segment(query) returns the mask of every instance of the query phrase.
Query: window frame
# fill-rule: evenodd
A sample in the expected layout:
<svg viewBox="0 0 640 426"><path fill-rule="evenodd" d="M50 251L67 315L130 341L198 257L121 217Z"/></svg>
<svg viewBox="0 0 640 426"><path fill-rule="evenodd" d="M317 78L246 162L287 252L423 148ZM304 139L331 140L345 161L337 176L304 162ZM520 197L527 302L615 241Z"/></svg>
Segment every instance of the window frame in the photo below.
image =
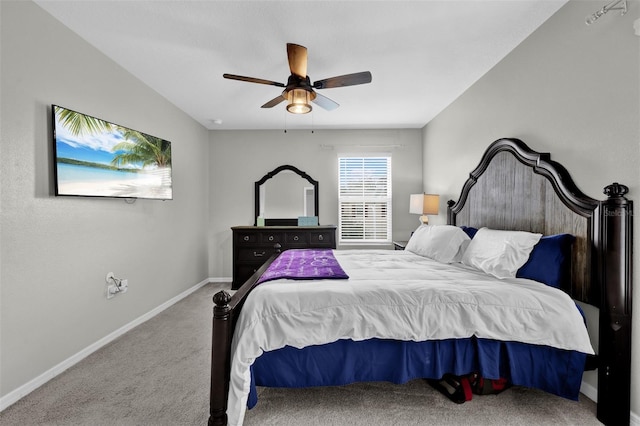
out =
<svg viewBox="0 0 640 426"><path fill-rule="evenodd" d="M392 155L389 153L340 153L338 157L338 239L339 245L389 245L392 241ZM345 159L363 162L361 170L367 170L366 163L367 159L384 160L386 170L385 179L386 183L385 187L386 191L386 195L364 194L367 182L363 174L362 184L363 194L359 195L343 195L343 162ZM343 207L345 203L362 203L363 209L361 232L361 238L345 238L344 231L345 227L344 223L346 218L343 214ZM386 230L386 235L382 238L376 238L380 230L376 229L378 221L374 220L372 230L373 238L367 238L367 215L365 211L367 204L371 206L377 203L384 203L383 209L386 210L385 225L382 231ZM369 170L375 170L375 167L370 167Z"/></svg>

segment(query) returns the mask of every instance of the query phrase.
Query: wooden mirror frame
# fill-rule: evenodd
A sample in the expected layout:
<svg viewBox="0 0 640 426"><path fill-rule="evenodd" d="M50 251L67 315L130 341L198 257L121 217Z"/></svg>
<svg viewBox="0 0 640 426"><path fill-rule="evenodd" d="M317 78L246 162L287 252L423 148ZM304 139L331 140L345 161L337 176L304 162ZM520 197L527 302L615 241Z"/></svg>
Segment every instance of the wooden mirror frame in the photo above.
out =
<svg viewBox="0 0 640 426"><path fill-rule="evenodd" d="M314 216L319 217L319 205L318 182L306 173L291 165L283 165L266 174L259 180L255 182L254 189L255 205L254 226L258 226L258 217L260 213L260 188L265 182L284 170L288 170L293 172L310 182L314 189ZM298 226L298 218L265 218L265 226Z"/></svg>

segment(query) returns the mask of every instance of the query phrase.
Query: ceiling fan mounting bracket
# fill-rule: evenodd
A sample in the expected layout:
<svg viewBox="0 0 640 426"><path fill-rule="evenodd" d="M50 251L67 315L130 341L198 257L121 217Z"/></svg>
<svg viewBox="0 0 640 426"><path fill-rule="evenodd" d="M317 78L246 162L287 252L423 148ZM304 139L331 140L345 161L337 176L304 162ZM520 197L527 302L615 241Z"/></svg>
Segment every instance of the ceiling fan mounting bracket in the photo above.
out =
<svg viewBox="0 0 640 426"><path fill-rule="evenodd" d="M310 93L310 100L316 99L316 94L311 83L309 76L303 78L292 73L289 78L285 89L281 94L286 97L287 93L295 89L301 89L306 91Z"/></svg>

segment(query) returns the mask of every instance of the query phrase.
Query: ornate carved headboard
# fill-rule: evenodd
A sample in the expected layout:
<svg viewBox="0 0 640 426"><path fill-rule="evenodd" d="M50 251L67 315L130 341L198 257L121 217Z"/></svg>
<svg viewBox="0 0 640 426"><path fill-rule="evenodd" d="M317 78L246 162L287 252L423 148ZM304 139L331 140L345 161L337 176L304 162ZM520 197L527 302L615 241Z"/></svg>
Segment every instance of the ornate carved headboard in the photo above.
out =
<svg viewBox="0 0 640 426"><path fill-rule="evenodd" d="M532 150L522 141L515 139L499 139L489 146L477 167L470 173L457 202L448 201L448 224L536 232L548 235L568 232L576 237L572 255L572 279L563 289L575 299L600 308L598 364L598 418L606 424L629 423L630 403L630 369L631 281L632 202L624 198L629 188L615 183L605 188L606 200L602 201L591 198L579 190L565 168L551 159L549 153L539 153Z"/></svg>

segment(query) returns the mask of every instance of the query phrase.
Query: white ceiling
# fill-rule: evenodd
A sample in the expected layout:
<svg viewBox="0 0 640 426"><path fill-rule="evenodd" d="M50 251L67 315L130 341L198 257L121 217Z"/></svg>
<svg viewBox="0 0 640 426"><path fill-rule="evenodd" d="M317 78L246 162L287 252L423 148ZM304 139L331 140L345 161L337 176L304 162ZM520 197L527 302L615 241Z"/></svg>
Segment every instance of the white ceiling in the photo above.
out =
<svg viewBox="0 0 640 426"><path fill-rule="evenodd" d="M505 56L562 6L568 0L370 1L180 1L35 0L38 4L69 28L207 128L212 129L346 129L421 128ZM289 73L286 51L287 41L308 47L308 73L312 81L354 72L371 71L373 78L371 84L318 90L341 105L329 113L316 105L309 115L293 115L285 112L285 102L269 110L259 107L282 91L279 87L223 79L224 72L286 83Z"/></svg>

